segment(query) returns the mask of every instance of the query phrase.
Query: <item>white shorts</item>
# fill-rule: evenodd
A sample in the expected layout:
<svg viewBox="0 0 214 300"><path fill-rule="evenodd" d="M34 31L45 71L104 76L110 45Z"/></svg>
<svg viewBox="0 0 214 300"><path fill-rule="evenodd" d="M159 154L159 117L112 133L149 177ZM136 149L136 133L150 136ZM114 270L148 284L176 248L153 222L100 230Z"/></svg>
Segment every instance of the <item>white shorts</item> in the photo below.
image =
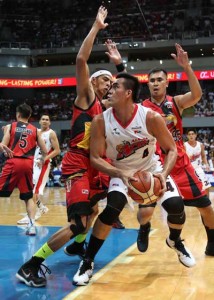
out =
<svg viewBox="0 0 214 300"><path fill-rule="evenodd" d="M36 194L43 195L44 189L48 180L50 171L50 163L46 164L43 165L42 168L39 168L36 163L34 163L33 172L33 182L34 186L33 193Z"/></svg>
<svg viewBox="0 0 214 300"><path fill-rule="evenodd" d="M177 197L181 196L179 192L178 188L171 176L169 175L167 178L166 182L167 190L158 202L161 204L168 199L173 197ZM108 192L117 191L122 193L126 196L127 200L127 201L130 205L130 198L128 194L128 189L127 187L120 178L111 178L109 185Z"/></svg>
<svg viewBox="0 0 214 300"><path fill-rule="evenodd" d="M196 168L195 169L196 173L198 176L203 185L203 190L205 190L211 187L211 184L203 169L199 166Z"/></svg>

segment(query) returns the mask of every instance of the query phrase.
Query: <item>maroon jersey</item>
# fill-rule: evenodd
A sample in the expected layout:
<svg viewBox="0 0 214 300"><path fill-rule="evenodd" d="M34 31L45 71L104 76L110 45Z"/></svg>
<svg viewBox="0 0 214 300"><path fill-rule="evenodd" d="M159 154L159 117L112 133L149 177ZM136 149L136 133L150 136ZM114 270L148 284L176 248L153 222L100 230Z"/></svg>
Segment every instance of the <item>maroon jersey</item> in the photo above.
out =
<svg viewBox="0 0 214 300"><path fill-rule="evenodd" d="M152 110L157 112L161 114L164 118L167 126L172 135L177 147L178 155L176 163L171 173L173 176L173 174L177 174L181 168L185 168L185 166L189 165L190 161L185 151L185 150L182 138L183 132L182 122L182 118L173 97L169 96L166 96L166 99L159 105L155 103L154 103L149 99L144 100L142 104L143 106L151 108Z"/></svg>
<svg viewBox="0 0 214 300"><path fill-rule="evenodd" d="M95 99L88 109L84 110L74 105L73 110L73 114L71 124L71 131L70 148L77 148L82 149L87 152L88 152L89 146L90 130L91 122L94 117L95 116L101 113L102 113L102 107L100 102L98 98L96 97Z"/></svg>
<svg viewBox="0 0 214 300"><path fill-rule="evenodd" d="M10 137L10 141L8 147L13 151L14 155L13 154L14 157L25 158L33 159L37 143L37 128L34 126L28 123L18 122L13 122L11 125Z"/></svg>

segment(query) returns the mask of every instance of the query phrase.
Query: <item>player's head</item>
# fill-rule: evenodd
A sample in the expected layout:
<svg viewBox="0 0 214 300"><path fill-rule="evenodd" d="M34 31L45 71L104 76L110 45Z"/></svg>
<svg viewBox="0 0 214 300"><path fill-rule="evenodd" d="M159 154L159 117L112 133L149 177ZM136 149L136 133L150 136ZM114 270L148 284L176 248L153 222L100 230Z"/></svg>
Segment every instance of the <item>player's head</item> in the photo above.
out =
<svg viewBox="0 0 214 300"><path fill-rule="evenodd" d="M189 128L186 132L188 141L195 141L197 137L197 133L196 129L192 128Z"/></svg>
<svg viewBox="0 0 214 300"><path fill-rule="evenodd" d="M32 113L32 108L28 105L25 103L22 104L16 107L16 116L17 120L20 119L24 119L28 120L30 117Z"/></svg>
<svg viewBox="0 0 214 300"><path fill-rule="evenodd" d="M139 93L140 89L140 83L137 77L134 76L128 73L119 73L116 77L116 79L113 83L111 88L109 92L110 98L111 96L111 94L116 92L117 94L119 92L124 93L125 91L125 95L131 97L132 101L136 103L138 102Z"/></svg>
<svg viewBox="0 0 214 300"><path fill-rule="evenodd" d="M166 95L166 90L169 84L169 82L167 78L167 72L165 69L161 68L152 68L148 73L148 87L150 91L151 97L155 98L162 97Z"/></svg>
<svg viewBox="0 0 214 300"><path fill-rule="evenodd" d="M47 114L42 114L40 117L39 123L42 129L46 129L50 127L51 122L50 121L50 116Z"/></svg>
<svg viewBox="0 0 214 300"><path fill-rule="evenodd" d="M102 98L105 96L109 89L113 80L112 74L108 70L102 69L98 70L95 70L97 71L93 72L90 78L90 80L94 89L95 93L101 98Z"/></svg>

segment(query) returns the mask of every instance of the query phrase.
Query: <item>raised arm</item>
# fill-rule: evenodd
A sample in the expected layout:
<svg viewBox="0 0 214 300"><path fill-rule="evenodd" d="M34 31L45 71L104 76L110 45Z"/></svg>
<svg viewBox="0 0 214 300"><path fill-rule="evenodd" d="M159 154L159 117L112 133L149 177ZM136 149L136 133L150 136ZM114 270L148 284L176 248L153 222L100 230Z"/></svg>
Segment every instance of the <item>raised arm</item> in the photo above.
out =
<svg viewBox="0 0 214 300"><path fill-rule="evenodd" d="M190 89L190 92L188 92L182 95L175 96L174 98L181 114L182 114L183 110L194 105L201 99L202 93L201 87L197 78L195 75L193 70L189 62L188 53L185 51L183 49L179 44L175 44L177 53L175 54L172 53L171 55L177 63L179 65L182 67L187 76Z"/></svg>
<svg viewBox="0 0 214 300"><path fill-rule="evenodd" d="M74 103L85 110L89 104L94 100L95 95L90 81L90 77L89 70L87 62L91 53L95 38L100 30L105 28L109 25L105 21L107 14L107 10L104 6L100 6L95 20L90 31L84 40L77 55L76 62L76 69L77 91L77 97Z"/></svg>

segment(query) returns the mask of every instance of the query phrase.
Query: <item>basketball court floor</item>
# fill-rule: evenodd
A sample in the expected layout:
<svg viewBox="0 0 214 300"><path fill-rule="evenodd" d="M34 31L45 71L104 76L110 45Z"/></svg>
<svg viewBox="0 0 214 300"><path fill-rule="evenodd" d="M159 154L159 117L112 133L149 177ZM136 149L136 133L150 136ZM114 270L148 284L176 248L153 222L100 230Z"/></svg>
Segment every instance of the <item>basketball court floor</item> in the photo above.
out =
<svg viewBox="0 0 214 300"><path fill-rule="evenodd" d="M46 188L44 198L50 212L38 220L37 236L33 237L26 236L24 227L16 225L16 221L21 218L25 210L24 205L18 198L17 189L9 199L5 198L0 198L0 224L1 236L0 259L0 299L7 300L31 299L50 300L88 299L97 300L136 300L140 299L169 300L209 300L214 299L214 257L207 257L204 253L206 242L206 234L201 222L199 214L195 208L186 208L187 220L181 236L194 255L197 263L193 268L187 268L179 263L176 253L166 246L165 240L168 235L168 229L166 223L166 215L158 205L153 216L149 248L146 253L140 253L137 248L136 243L138 224L136 219L137 205L132 210L126 206L121 215L121 219L126 226L124 230L113 229L96 258L94 275L89 285L85 287L76 287L72 285L72 279L78 267L80 261L79 257L69 257L64 254L63 248L48 258L45 263L53 272L47 276L48 283L46 288L31 288L17 281L15 275L20 266L55 232L66 223L65 195L64 188ZM100 201L100 211L105 205L105 201ZM214 201L214 190L211 194L212 201Z"/></svg>

